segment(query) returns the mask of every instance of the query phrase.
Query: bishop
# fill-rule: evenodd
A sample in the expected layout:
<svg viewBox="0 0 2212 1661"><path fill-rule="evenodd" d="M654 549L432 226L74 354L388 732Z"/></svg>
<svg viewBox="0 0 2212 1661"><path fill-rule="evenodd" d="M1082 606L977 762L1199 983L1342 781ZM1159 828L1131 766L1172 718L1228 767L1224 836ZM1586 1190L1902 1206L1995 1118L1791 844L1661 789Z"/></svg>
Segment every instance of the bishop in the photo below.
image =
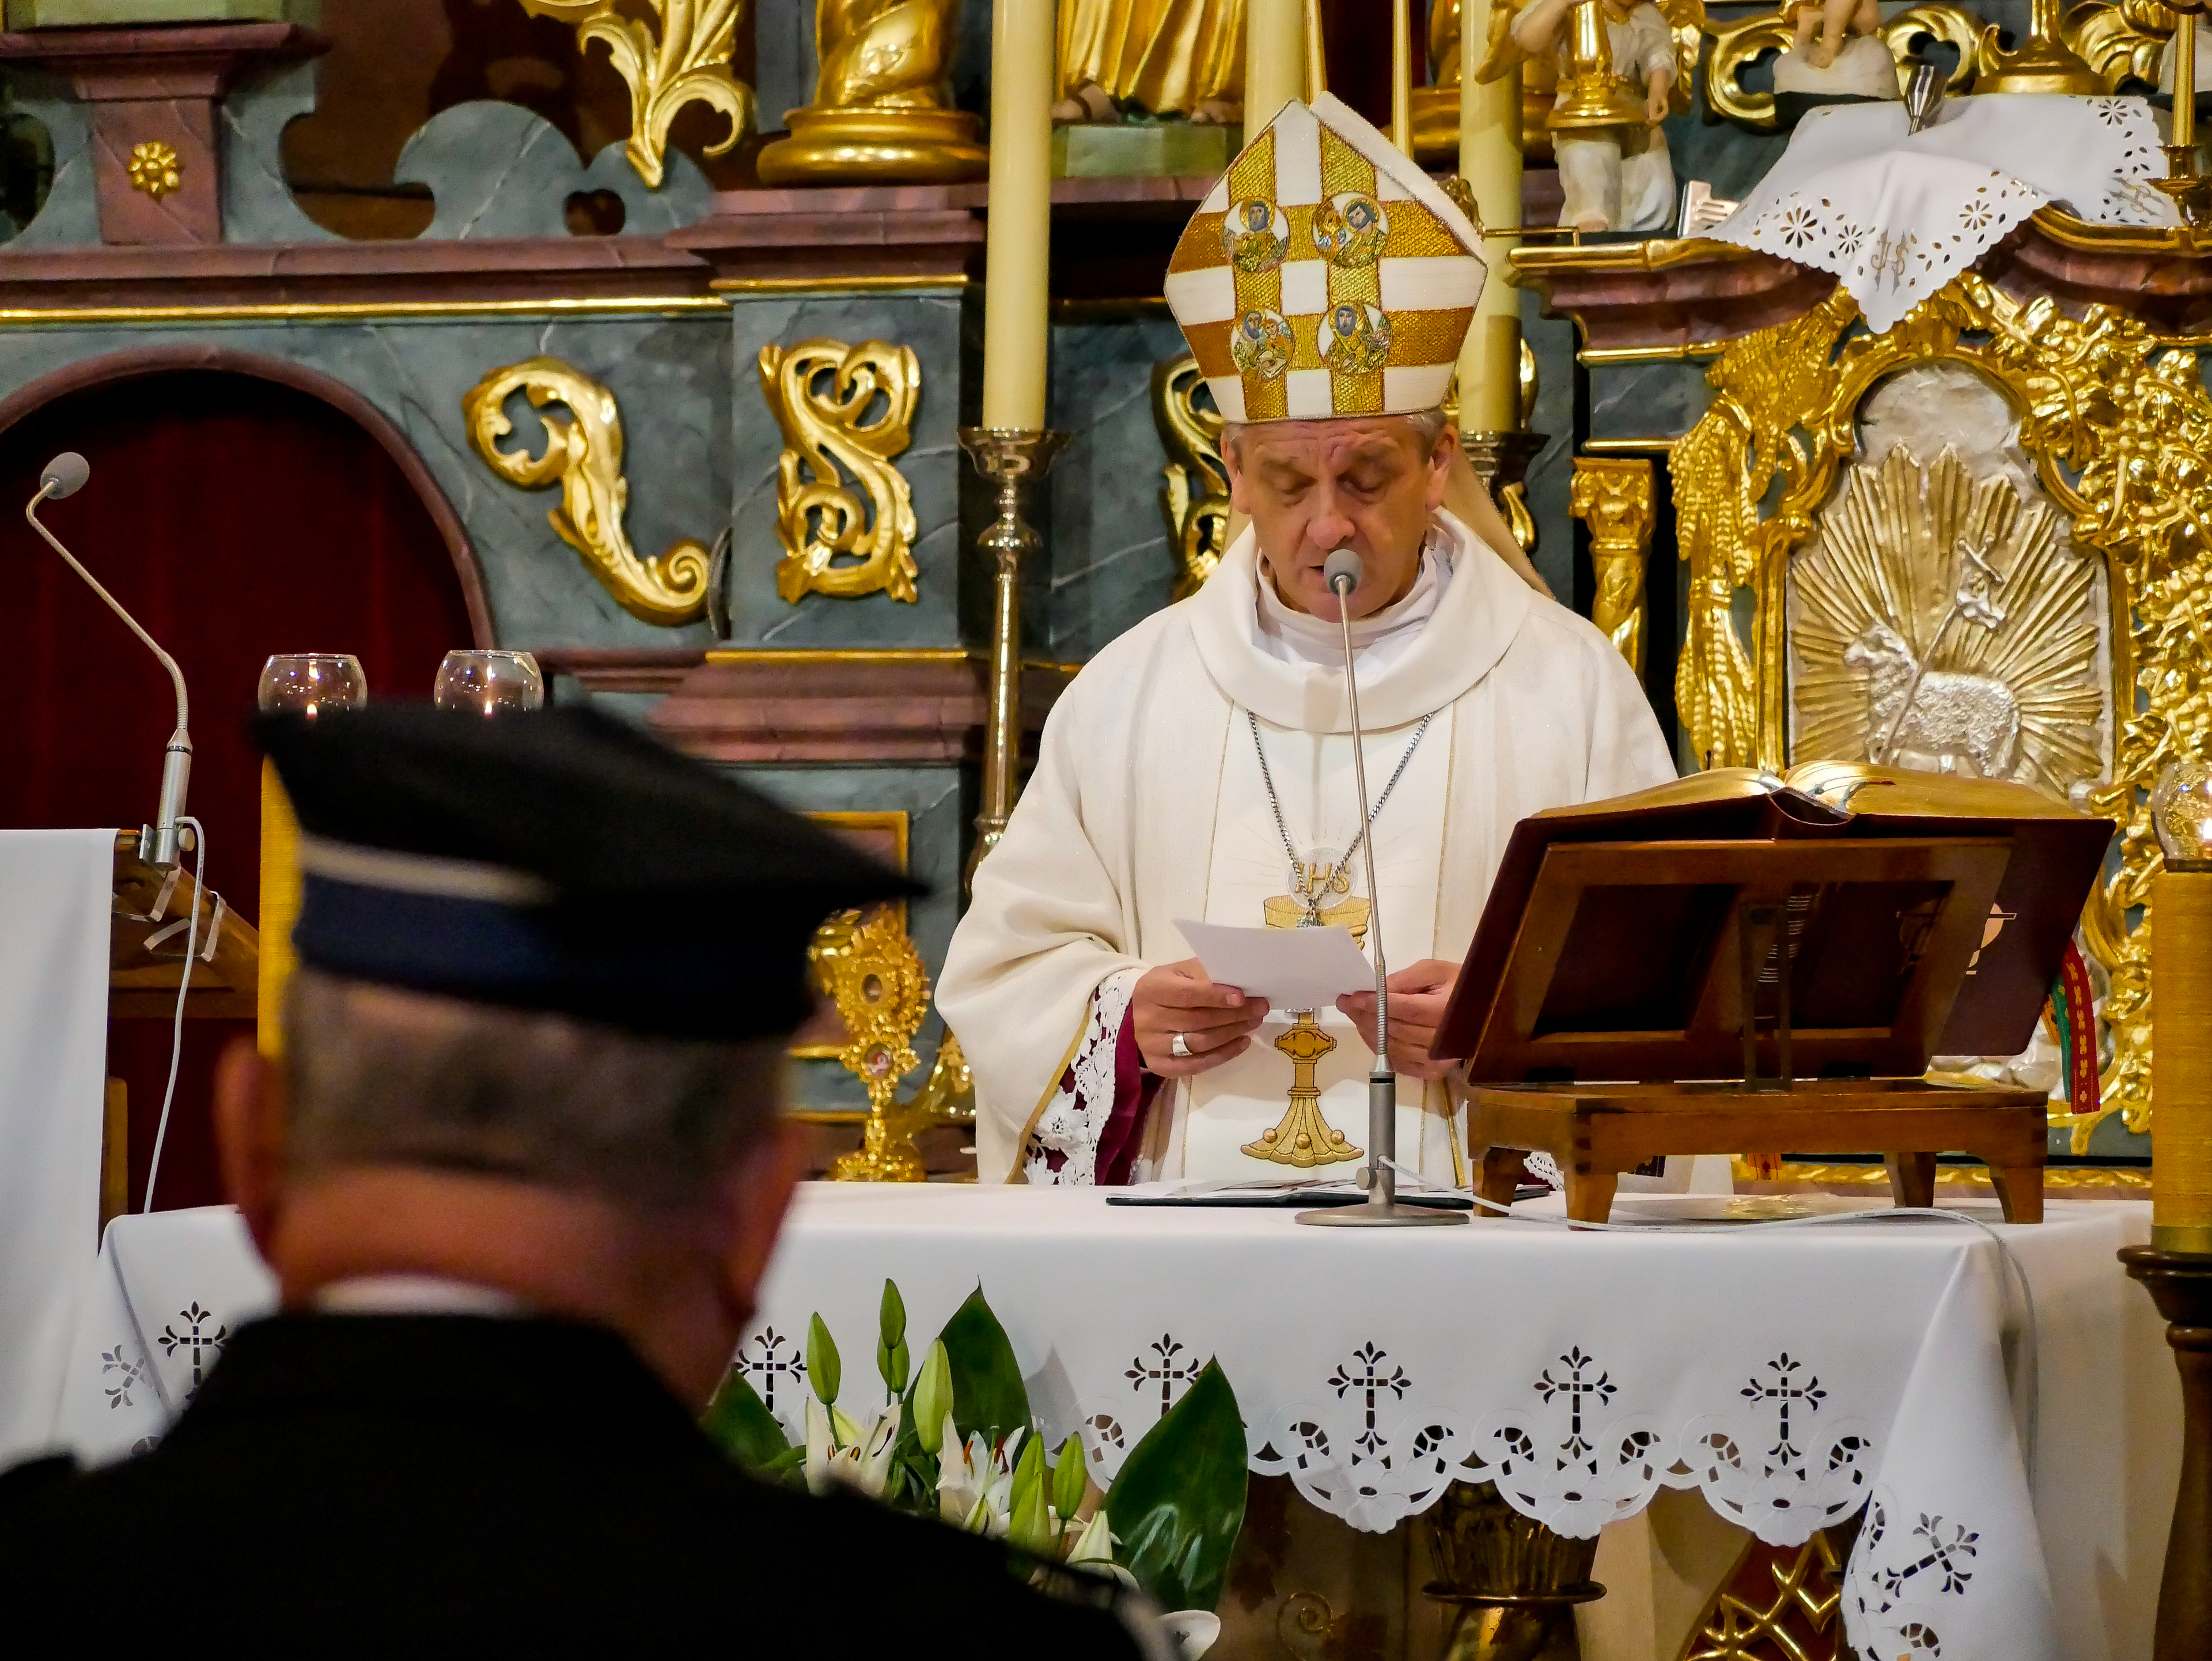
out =
<svg viewBox="0 0 2212 1661"><path fill-rule="evenodd" d="M1674 768L1635 674L1596 628L1538 591L1496 514L1448 510L1458 441L1440 409L1485 277L1479 230L1425 173L1346 105L1327 95L1288 105L1243 151L1193 217L1172 258L1164 291L1226 423L1222 442L1234 508L1251 520L1202 589L1115 640L1078 675L1049 717L1036 769L1000 844L981 865L940 978L939 1004L974 1066L981 1179L1065 1184L1331 1173L1361 1158L1375 1028L1371 992L1314 1011L1277 1009L1208 977L1176 920L1281 928L1340 924L1366 942L1385 930L1401 1163L1443 1182L1466 1181L1462 1080L1427 1050L1513 824L1540 808L1607 798L1674 777ZM1371 801L1358 800L1338 599L1321 575L1328 554L1348 545L1364 569L1347 599ZM1362 839L1371 840L1381 907L1366 891Z"/></svg>

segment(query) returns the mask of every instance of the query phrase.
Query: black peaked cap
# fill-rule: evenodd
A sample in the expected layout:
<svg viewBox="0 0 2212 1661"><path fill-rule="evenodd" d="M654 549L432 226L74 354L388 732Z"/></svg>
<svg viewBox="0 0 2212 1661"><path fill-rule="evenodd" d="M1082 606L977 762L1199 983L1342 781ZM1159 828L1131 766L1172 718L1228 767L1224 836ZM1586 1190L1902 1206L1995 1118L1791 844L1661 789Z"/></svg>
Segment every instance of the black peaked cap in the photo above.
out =
<svg viewBox="0 0 2212 1661"><path fill-rule="evenodd" d="M921 892L915 885L830 832L622 721L587 708L560 708L486 718L414 703L380 703L349 713L258 717L254 733L275 764L307 838L301 911L294 937L301 959L336 973L496 1004L546 1009L665 1036L732 1040L790 1031L809 1013L805 949L814 928L832 911ZM315 845L486 867L534 880L544 891L526 903L434 891L316 856Z"/></svg>

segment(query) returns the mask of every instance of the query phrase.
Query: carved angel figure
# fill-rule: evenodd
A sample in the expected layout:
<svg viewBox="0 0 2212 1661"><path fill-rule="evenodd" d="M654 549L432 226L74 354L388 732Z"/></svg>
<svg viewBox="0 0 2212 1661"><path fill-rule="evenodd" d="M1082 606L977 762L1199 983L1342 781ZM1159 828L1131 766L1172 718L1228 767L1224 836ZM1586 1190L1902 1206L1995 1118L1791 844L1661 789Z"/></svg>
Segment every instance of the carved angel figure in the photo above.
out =
<svg viewBox="0 0 2212 1661"><path fill-rule="evenodd" d="M814 103L817 107L943 108L951 106L949 72L960 0L817 0L816 29L819 69Z"/></svg>
<svg viewBox="0 0 2212 1661"><path fill-rule="evenodd" d="M1796 0L1784 9L1793 27L1793 51L1814 69L1826 69L1834 64L1848 32L1862 36L1872 36L1879 27L1881 17L1875 0Z"/></svg>
<svg viewBox="0 0 2212 1661"><path fill-rule="evenodd" d="M1674 184L1668 144L1661 127L1679 88L1686 91L1668 18L1650 0L1596 0L1613 75L1642 96L1644 127L1561 127L1555 118L1553 140L1565 198L1559 222L1587 232L1656 230L1667 226L1674 207ZM1577 72L1570 19L1579 0L1530 0L1510 21L1510 36L1516 48L1530 56L1557 53L1562 95Z"/></svg>

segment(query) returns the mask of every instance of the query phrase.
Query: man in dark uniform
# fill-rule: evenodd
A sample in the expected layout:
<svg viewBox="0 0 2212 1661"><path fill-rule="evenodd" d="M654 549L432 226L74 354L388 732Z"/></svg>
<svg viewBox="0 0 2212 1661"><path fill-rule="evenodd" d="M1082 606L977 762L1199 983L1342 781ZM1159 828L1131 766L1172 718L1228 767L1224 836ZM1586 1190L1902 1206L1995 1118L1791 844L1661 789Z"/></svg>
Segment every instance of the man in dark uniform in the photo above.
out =
<svg viewBox="0 0 2212 1661"><path fill-rule="evenodd" d="M243 1329L164 1441L149 1455L89 1475L54 1459L0 1477L0 1623L10 1656L125 1652L211 1656L659 1655L1136 1657L1157 1640L1107 1596L1053 1601L1022 1584L1000 1547L854 1499L811 1499L742 1475L696 1426L741 1335L798 1170L796 1144L779 1114L783 1042L806 1013L805 943L825 912L909 891L904 880L750 792L587 710L556 710L488 721L391 706L261 728L301 819L304 886L282 1077L243 1045L224 1058L216 1110L227 1183L283 1288L283 1313Z"/></svg>

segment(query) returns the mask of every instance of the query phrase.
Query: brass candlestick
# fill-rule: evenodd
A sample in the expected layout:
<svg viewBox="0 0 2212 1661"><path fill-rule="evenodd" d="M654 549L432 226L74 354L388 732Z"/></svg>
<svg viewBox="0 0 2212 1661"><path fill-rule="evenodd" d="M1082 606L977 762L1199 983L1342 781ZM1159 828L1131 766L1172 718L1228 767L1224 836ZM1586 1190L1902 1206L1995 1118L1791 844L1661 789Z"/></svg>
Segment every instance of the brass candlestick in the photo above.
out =
<svg viewBox="0 0 2212 1661"><path fill-rule="evenodd" d="M1042 547L1042 540L1023 516L1025 490L1048 470L1069 435L1050 430L963 428L958 438L978 471L998 491L998 518L977 542L995 557L994 599L988 703L981 810L975 820L976 837L963 879L971 888L975 870L1003 835L1015 801L1021 734L1020 680L1021 648L1019 578L1022 556Z"/></svg>
<svg viewBox="0 0 2212 1661"><path fill-rule="evenodd" d="M2212 180L2199 175L2195 131L2196 16L2203 6L2189 4L2171 8L2180 13L2169 47L2173 55L2173 101L2169 143L2161 147L2167 161L2168 176L2150 182L2173 200L2187 227L2185 237L2212 223Z"/></svg>

